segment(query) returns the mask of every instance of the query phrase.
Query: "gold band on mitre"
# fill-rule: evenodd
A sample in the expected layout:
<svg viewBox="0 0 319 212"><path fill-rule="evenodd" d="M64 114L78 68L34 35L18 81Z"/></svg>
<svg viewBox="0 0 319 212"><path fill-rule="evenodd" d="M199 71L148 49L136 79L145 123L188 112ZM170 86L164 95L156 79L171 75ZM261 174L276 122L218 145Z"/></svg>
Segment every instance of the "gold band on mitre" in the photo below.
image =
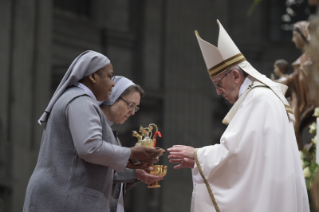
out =
<svg viewBox="0 0 319 212"><path fill-rule="evenodd" d="M246 61L246 58L242 55L244 54L240 53L227 59L223 61L209 69L208 68L208 72L211 78L217 75L228 68L230 68L230 67L238 64L244 61Z"/></svg>

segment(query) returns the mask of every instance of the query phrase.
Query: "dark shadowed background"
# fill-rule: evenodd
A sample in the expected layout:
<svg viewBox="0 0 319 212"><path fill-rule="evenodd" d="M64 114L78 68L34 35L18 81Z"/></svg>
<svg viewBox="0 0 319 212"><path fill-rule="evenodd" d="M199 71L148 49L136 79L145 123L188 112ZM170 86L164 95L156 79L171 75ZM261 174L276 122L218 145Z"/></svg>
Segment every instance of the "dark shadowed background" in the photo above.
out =
<svg viewBox="0 0 319 212"><path fill-rule="evenodd" d="M314 10L301 0L293 8L296 14L287 21L287 5L285 0L264 0L256 7L251 15L246 16L253 0L155 0L0 0L0 100L0 212L18 212L22 210L27 183L36 163L43 128L37 122L62 77L74 58L82 52L89 49L100 52L109 57L114 67L115 75L126 76L144 88L146 95L141 102L141 110L123 125L114 127L119 133L121 140L125 146L133 146L137 139L132 137L132 130L138 130L140 125L145 126L156 122L163 137L159 139L157 145L166 149L175 144L182 144L197 147L218 143L219 139L226 127L221 122L231 105L216 93L208 75L194 32L196 29L203 39L217 46L218 30L216 19L220 21L246 58L255 68L269 77L273 70L273 64L276 59L285 59L291 63L301 54L291 41L291 31L281 30L289 28L289 24L306 19ZM190 210L192 181L190 169L176 170L168 162L167 155L163 155L158 164L168 165L168 174L160 183L162 187L158 189L148 189L144 183L125 193L126 212L184 212Z"/></svg>

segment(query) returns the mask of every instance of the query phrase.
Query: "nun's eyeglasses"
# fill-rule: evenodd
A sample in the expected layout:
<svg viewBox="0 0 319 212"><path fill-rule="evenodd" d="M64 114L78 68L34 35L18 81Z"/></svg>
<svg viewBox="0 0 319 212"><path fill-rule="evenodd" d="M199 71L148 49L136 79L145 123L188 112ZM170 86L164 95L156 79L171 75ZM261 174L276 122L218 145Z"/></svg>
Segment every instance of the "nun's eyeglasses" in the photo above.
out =
<svg viewBox="0 0 319 212"><path fill-rule="evenodd" d="M216 89L220 89L222 87L218 85L226 76L232 72L232 69L230 70L216 83L213 82L214 85Z"/></svg>
<svg viewBox="0 0 319 212"><path fill-rule="evenodd" d="M122 100L127 104L129 110L132 111L134 110L136 113L139 109L139 107L135 106L135 104L134 103L130 103L125 100L121 97L118 98Z"/></svg>

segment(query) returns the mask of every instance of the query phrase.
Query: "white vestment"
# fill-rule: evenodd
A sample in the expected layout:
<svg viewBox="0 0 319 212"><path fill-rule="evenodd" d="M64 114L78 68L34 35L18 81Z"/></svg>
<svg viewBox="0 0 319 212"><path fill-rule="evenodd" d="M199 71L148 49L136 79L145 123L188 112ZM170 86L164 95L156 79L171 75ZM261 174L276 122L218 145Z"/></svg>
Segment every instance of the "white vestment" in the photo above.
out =
<svg viewBox="0 0 319 212"><path fill-rule="evenodd" d="M193 190L191 212L211 212L216 211L211 198L202 177L198 174L200 168L210 187L220 211L225 212L309 212L309 206L308 199L303 172L296 140L294 132L293 124L288 118L284 105L272 90L267 88L254 88L246 95L237 112L233 118L222 136L219 144L204 147L197 150L197 162L201 167L195 166L193 170L193 182L194 186Z"/></svg>

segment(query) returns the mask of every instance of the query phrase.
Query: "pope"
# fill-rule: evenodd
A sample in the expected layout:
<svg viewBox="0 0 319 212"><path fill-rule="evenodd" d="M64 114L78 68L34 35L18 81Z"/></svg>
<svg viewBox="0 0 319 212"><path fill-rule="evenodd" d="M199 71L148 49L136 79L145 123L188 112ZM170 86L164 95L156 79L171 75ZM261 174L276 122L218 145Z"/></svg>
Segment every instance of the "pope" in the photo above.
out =
<svg viewBox="0 0 319 212"><path fill-rule="evenodd" d="M226 211L247 212L251 211L266 212L272 211L281 212L309 212L309 203L298 149L294 129L294 123L295 119L291 109L284 95L287 90L287 86L274 82L254 69L237 47L218 20L219 28L218 48L205 41L195 32L210 77L218 95L222 95L225 99L234 104L222 122L228 125L220 140L220 144L197 148L181 145L176 145L168 149L170 153L169 158L171 163L181 163L174 168L192 168L193 184L193 193L191 211Z"/></svg>

